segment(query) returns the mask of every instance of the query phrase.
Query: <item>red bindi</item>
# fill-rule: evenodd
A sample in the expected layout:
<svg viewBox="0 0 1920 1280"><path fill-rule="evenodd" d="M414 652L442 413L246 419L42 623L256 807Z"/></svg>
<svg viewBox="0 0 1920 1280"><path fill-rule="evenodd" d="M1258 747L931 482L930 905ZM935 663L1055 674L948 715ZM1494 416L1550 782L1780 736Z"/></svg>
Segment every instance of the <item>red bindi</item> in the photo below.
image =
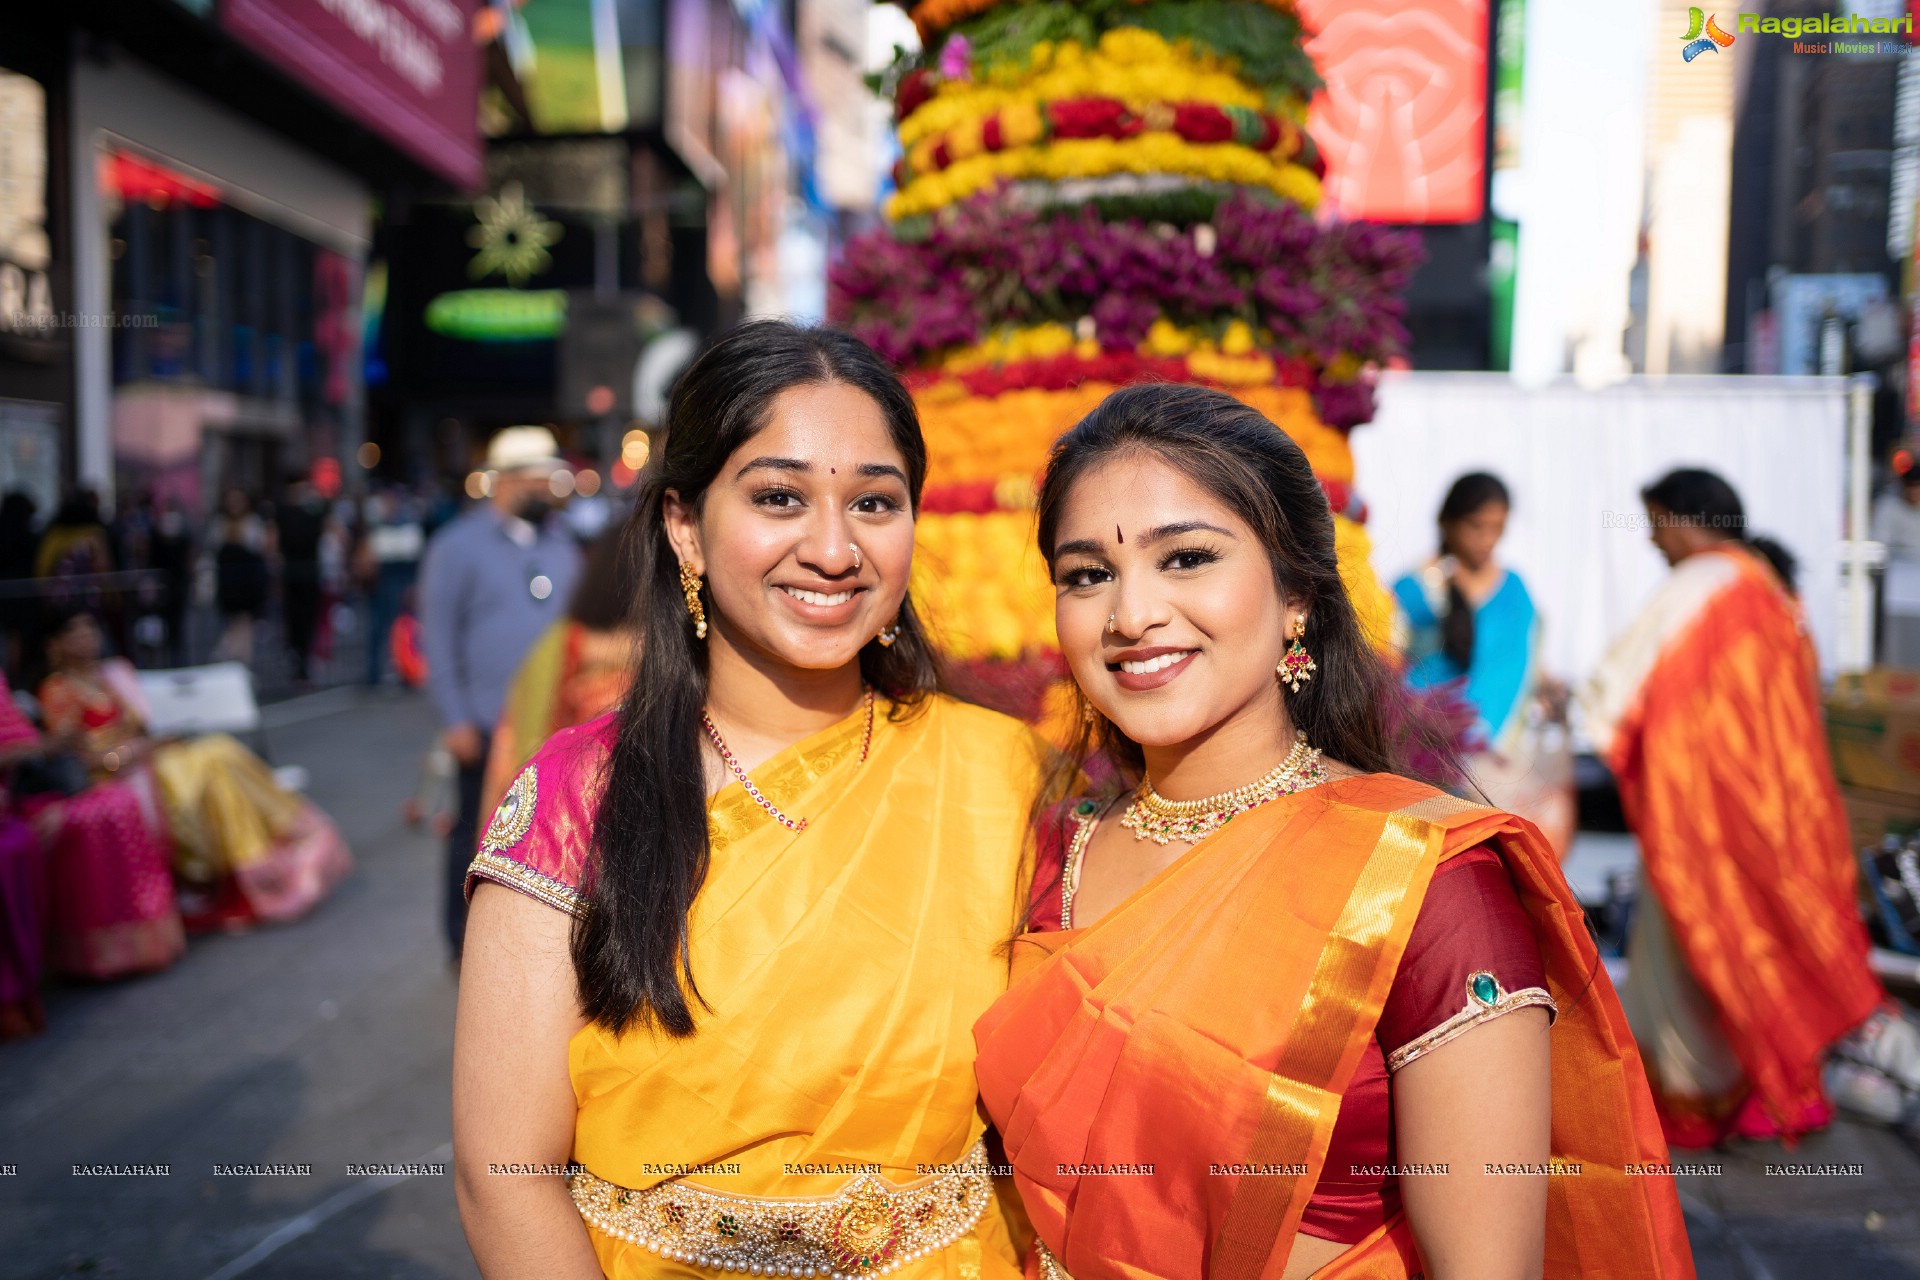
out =
<svg viewBox="0 0 1920 1280"><path fill-rule="evenodd" d="M1119 525L1116 523L1116 535L1117 541L1124 546L1124 536Z"/></svg>

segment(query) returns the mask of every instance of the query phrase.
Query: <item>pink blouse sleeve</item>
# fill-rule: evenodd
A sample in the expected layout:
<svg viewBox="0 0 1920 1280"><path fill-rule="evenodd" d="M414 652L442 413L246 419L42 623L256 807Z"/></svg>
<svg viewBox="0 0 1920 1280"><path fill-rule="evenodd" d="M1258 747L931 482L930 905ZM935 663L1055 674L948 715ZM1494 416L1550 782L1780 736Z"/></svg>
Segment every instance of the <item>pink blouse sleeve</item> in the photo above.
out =
<svg viewBox="0 0 1920 1280"><path fill-rule="evenodd" d="M547 741L512 782L481 837L479 850L468 869L464 888L469 901L479 879L494 882L576 916L582 914L590 872L594 819L613 728L611 714L561 732Z"/></svg>
<svg viewBox="0 0 1920 1280"><path fill-rule="evenodd" d="M1500 855L1482 845L1447 860L1434 875L1382 1013L1377 1034L1389 1071L1395 1071L1486 1021L1520 1008L1542 1006L1555 1013L1554 1001L1547 990L1538 939Z"/></svg>

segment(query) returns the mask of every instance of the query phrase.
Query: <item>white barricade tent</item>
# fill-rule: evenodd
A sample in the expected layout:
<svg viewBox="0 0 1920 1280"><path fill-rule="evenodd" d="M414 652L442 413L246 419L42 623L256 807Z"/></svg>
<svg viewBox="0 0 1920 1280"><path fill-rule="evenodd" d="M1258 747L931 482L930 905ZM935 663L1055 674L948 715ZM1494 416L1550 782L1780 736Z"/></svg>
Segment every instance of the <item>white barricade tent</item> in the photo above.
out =
<svg viewBox="0 0 1920 1280"><path fill-rule="evenodd" d="M1649 540L1639 489L1676 466L1705 466L1726 478L1742 496L1751 532L1774 537L1799 559L1799 588L1825 675L1833 674L1842 630L1846 391L1845 379L1726 376L1633 378L1596 391L1565 380L1528 388L1501 373L1392 373L1382 380L1377 418L1351 436L1379 575L1388 584L1436 550L1436 514L1449 485L1465 471L1488 470L1508 484L1514 502L1500 556L1523 577L1543 619L1542 665L1549 674L1577 682L1595 667L1613 637L1633 619L1669 570Z"/></svg>

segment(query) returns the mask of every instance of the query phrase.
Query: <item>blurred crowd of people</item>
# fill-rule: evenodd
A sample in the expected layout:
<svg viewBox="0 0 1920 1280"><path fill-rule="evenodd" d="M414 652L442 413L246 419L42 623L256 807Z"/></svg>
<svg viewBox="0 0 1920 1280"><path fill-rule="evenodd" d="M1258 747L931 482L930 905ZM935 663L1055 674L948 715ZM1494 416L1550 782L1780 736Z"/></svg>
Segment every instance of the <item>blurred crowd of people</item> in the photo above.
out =
<svg viewBox="0 0 1920 1280"><path fill-rule="evenodd" d="M19 489L0 496L0 632L5 632L5 669L17 681L37 678L42 657L39 643L47 617L68 603L85 603L97 613L115 646L147 666L181 666L213 660L237 660L297 690L355 679L376 685L395 677L388 650L390 631L406 609L428 536L458 513L458 498L438 488L377 485L365 496L325 498L306 475L294 474L271 498L230 488L209 517L197 520L177 502L139 491L108 516L96 491L82 488L69 494L42 524L34 499ZM349 639L360 641L364 662L358 671L348 668Z"/></svg>
<svg viewBox="0 0 1920 1280"><path fill-rule="evenodd" d="M450 493L379 485L361 499L328 499L305 476L292 476L271 502L230 489L209 521L195 523L180 506L141 492L109 516L92 490L72 492L42 525L30 496L16 490L0 498L0 622L7 675L0 677L0 1038L34 1034L46 1023L39 993L46 973L93 981L156 971L180 958L188 934L296 919L323 900L353 864L335 825L238 740L222 733L173 738L155 733L139 670L225 659L261 672L285 649L282 689L353 682L428 685L445 727L432 758L448 783L449 937L457 957L464 914L458 883L477 840L477 821L548 734L611 709L623 690L633 654L623 621L633 582L620 563L613 503L575 500L551 432L532 426L502 432L489 450L482 499L466 508ZM351 671L347 638L358 638L363 664Z"/></svg>

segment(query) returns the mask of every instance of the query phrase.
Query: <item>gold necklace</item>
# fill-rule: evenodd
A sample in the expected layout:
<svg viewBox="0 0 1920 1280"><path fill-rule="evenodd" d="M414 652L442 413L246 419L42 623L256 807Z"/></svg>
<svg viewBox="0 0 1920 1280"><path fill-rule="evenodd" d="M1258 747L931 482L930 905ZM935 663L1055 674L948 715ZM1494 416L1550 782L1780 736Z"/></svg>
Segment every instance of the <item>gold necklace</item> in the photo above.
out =
<svg viewBox="0 0 1920 1280"><path fill-rule="evenodd" d="M1170 801L1158 795L1149 779L1143 781L1120 821L1123 828L1134 831L1136 839L1149 839L1163 845L1173 840L1195 843L1218 830L1234 817L1280 797L1318 785L1328 778L1319 749L1308 747L1305 731L1297 731L1295 744L1283 761L1265 776L1234 790L1190 801Z"/></svg>

